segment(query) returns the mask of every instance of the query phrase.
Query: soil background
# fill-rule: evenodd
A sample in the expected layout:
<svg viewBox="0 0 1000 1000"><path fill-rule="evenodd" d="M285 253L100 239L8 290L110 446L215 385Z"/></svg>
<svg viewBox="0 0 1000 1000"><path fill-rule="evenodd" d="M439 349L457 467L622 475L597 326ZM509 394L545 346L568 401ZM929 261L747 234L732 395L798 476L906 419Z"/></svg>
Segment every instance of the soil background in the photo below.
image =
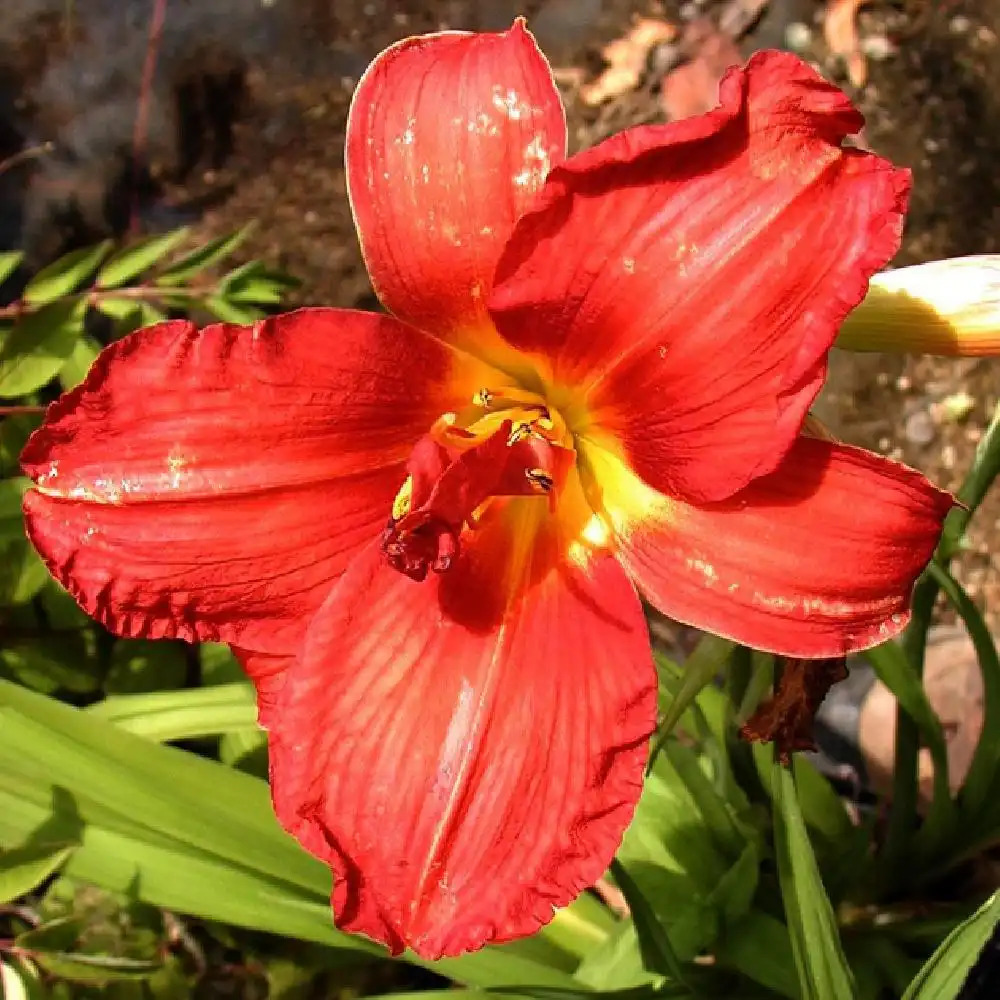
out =
<svg viewBox="0 0 1000 1000"><path fill-rule="evenodd" d="M167 0L143 173L120 167L129 144L155 0L6 0L0 44L0 147L52 139L77 143L58 169L40 163L17 176L20 237L37 250L105 228L120 229L138 177L146 186L144 225L154 228L194 219L197 237L208 239L254 220L259 224L241 252L279 266L302 282L294 302L376 307L362 263L347 202L343 169L344 128L351 92L369 60L386 45L408 35L447 28L499 30L524 13L555 68L567 107L571 147L578 150L637 122L663 121L681 109L711 105L720 64L764 47L793 48L846 89L867 117L862 143L914 171L914 187L906 237L896 264L1000 250L1000 1L990 0L873 0L846 21L854 25L866 79L850 81L846 60L832 53L823 26L828 7L857 7L838 0L695 0L688 2L445 0L220 0L199 6L191 0ZM830 382L817 410L838 436L915 465L947 488L957 487L1000 395L1000 361L833 354ZM966 586L1000 628L1000 492L978 514L957 571ZM640 17L673 27L678 38L645 48L635 78L600 103L584 96L608 66L608 43L634 38ZM704 29L697 45L684 47L692 22ZM5 89L14 114L6 126L3 113ZM714 31L737 21L744 30ZM684 65L697 64L681 84ZM0 189L0 232L5 217Z"/></svg>

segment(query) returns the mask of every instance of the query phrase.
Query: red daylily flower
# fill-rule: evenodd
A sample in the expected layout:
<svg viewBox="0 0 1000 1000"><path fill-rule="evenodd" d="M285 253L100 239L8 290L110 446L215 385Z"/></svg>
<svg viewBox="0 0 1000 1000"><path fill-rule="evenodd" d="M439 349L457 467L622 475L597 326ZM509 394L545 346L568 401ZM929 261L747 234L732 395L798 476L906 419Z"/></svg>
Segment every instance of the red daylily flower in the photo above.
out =
<svg viewBox="0 0 1000 1000"><path fill-rule="evenodd" d="M603 873L634 810L656 713L656 680L636 586L666 614L763 649L800 657L833 657L883 641L904 627L911 584L931 554L951 498L913 471L858 449L801 436L840 323L898 247L909 174L841 142L862 123L845 97L792 55L764 52L724 78L718 109L689 121L631 129L567 161L563 111L547 65L520 21L506 34L445 34L407 40L380 55L357 87L346 136L349 189L367 267L389 315L307 308L246 327L163 322L108 347L81 386L54 404L22 457L37 486L24 501L30 535L52 570L90 613L119 635L229 641L258 687L261 719L270 731L274 805L282 824L335 871L334 908L339 926L433 958L530 933Z"/></svg>

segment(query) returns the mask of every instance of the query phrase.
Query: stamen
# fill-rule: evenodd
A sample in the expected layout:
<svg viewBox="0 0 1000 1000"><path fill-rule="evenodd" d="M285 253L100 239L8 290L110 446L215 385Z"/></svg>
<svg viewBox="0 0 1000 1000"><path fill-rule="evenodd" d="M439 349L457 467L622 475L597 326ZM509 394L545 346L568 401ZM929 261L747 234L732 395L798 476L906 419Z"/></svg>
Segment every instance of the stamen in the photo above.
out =
<svg viewBox="0 0 1000 1000"><path fill-rule="evenodd" d="M407 477L397 494L393 502L391 515L393 521L398 521L408 514L412 506L413 484L413 475Z"/></svg>
<svg viewBox="0 0 1000 1000"><path fill-rule="evenodd" d="M537 393L517 387L506 386L496 390L484 387L476 391L472 398L473 405L489 410L502 410L515 407L538 411L547 409Z"/></svg>
<svg viewBox="0 0 1000 1000"><path fill-rule="evenodd" d="M526 469L524 473L527 480L542 493L547 493L553 488L554 480L550 474L541 469L534 468L532 469Z"/></svg>
<svg viewBox="0 0 1000 1000"><path fill-rule="evenodd" d="M408 465L408 476L393 502L391 518L381 538L382 548L391 566L415 580L424 580L429 572L442 573L450 569L459 553L462 531L471 530L487 504L497 497L547 496L553 510L558 491L575 459L575 452L558 445L536 430L533 421L512 422L508 417L486 436L453 426L448 435L429 434L415 446Z"/></svg>

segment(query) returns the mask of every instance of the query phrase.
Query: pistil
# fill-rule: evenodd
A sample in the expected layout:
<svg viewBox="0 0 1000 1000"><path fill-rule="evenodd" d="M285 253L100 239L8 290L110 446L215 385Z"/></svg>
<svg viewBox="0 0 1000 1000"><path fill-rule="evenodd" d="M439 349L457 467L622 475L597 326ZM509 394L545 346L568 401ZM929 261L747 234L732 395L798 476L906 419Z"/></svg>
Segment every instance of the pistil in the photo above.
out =
<svg viewBox="0 0 1000 1000"><path fill-rule="evenodd" d="M485 507L499 498L524 497L548 497L550 511L555 512L558 493L575 461L575 452L556 439L556 428L564 425L534 393L507 388L497 391L481 390L474 396L472 420L460 427L455 414L445 414L413 449L407 467L408 475L393 504L391 516L382 538L382 547L391 566L415 580L424 580L429 572L442 573L450 570L460 553L463 533L472 530Z"/></svg>

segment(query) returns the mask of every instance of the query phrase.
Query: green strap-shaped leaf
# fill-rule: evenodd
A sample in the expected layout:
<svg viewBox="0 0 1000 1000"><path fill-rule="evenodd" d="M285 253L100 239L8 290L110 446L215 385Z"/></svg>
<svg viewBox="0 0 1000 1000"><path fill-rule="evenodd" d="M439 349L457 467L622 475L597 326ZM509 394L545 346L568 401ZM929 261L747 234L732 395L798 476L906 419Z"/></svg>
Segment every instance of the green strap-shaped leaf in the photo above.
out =
<svg viewBox="0 0 1000 1000"><path fill-rule="evenodd" d="M872 665L879 679L893 694L906 714L914 721L931 755L934 768L934 792L931 810L918 836L919 848L925 857L932 858L947 841L957 822L957 811L951 798L948 773L948 751L941 722L929 702L920 676L913 666L903 646L894 640L867 651L864 655Z"/></svg>
<svg viewBox="0 0 1000 1000"><path fill-rule="evenodd" d="M97 276L96 287L103 289L121 287L151 268L187 239L190 230L186 227L163 234L148 237L117 252L104 265Z"/></svg>
<svg viewBox="0 0 1000 1000"><path fill-rule="evenodd" d="M1000 892L989 900L973 915L952 931L919 972L904 995L902 1000L956 1000L969 972L1000 920Z"/></svg>
<svg viewBox="0 0 1000 1000"><path fill-rule="evenodd" d="M833 911L821 878L796 795L792 773L775 761L772 776L775 850L780 886L803 1000L852 1000L856 995L852 974L845 958Z"/></svg>
<svg viewBox="0 0 1000 1000"><path fill-rule="evenodd" d="M0 904L8 903L28 893L62 867L73 850L73 846L64 844L40 844L21 847L6 851L0 850Z"/></svg>
<svg viewBox="0 0 1000 1000"><path fill-rule="evenodd" d="M252 687L247 683L230 683L195 689L112 696L87 709L88 713L102 717L133 733L158 742L197 738L240 731L256 724L256 709Z"/></svg>
<svg viewBox="0 0 1000 1000"><path fill-rule="evenodd" d="M615 859L612 863L611 871L628 904L636 931L644 963L649 971L666 976L680 984L685 982L684 972L665 930L649 903L625 867Z"/></svg>
<svg viewBox="0 0 1000 1000"><path fill-rule="evenodd" d="M710 635L705 635L699 642L685 664L683 673L658 729L658 735L650 755L649 770L679 720L700 692L712 681L731 654L735 643Z"/></svg>
<svg viewBox="0 0 1000 1000"><path fill-rule="evenodd" d="M274 820L266 782L188 753L142 740L99 718L0 680L0 842L23 842L42 826L55 837L80 838L81 846L68 861L66 875L119 892L131 892L145 902L211 919L328 945L382 955L372 942L335 931L330 914L328 869L302 851ZM411 960L468 986L574 986L575 957L553 943L544 930L532 938L433 963Z"/></svg>
<svg viewBox="0 0 1000 1000"><path fill-rule="evenodd" d="M975 827L981 811L994 805L996 798L994 781L1000 764L1000 654L983 615L949 570L939 563L933 561L927 568L964 622L975 650L983 681L984 703L984 714L981 734L961 792L961 805L963 816Z"/></svg>
<svg viewBox="0 0 1000 1000"><path fill-rule="evenodd" d="M98 245L70 252L42 269L28 284L23 295L23 300L32 305L43 305L70 294L78 289L91 275L110 251L112 245L111 241L105 241Z"/></svg>

